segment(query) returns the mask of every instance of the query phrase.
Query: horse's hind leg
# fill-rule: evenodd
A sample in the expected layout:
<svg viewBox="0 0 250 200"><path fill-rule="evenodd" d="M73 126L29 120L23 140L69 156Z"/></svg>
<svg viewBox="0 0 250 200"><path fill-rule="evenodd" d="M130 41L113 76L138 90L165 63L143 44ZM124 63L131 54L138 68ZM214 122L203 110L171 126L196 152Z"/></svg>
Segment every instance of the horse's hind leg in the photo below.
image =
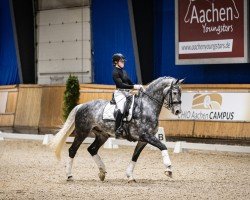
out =
<svg viewBox="0 0 250 200"><path fill-rule="evenodd" d="M66 170L67 180L72 180L73 178L72 174L72 170L73 160L77 152L77 151L85 138L86 138L88 134L84 134L76 132L76 130L73 131L76 133L76 134L75 138L70 148L69 149L69 157L66 164Z"/></svg>
<svg viewBox="0 0 250 200"><path fill-rule="evenodd" d="M104 181L106 172L106 169L104 164L102 160L98 154L98 151L101 146L106 142L109 137L108 135L104 135L100 132L101 133L96 133L96 137L93 143L88 147L88 151L91 155L93 159L98 167L100 172L98 175L101 181Z"/></svg>

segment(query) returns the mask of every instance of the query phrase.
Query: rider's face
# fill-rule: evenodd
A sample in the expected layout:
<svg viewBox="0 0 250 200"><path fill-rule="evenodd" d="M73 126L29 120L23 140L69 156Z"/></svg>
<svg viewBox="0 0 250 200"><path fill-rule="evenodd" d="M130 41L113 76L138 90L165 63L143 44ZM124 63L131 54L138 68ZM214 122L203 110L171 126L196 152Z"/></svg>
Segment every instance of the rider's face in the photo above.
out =
<svg viewBox="0 0 250 200"><path fill-rule="evenodd" d="M125 67L124 66L124 59L123 61L122 59L118 61L118 66L121 68Z"/></svg>

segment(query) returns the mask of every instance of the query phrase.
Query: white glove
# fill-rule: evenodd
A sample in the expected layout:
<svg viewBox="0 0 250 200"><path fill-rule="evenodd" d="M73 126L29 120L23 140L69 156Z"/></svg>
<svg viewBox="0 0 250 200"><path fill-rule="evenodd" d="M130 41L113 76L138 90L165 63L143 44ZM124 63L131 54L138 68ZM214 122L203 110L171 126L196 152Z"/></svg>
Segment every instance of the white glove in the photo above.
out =
<svg viewBox="0 0 250 200"><path fill-rule="evenodd" d="M143 86L141 85L136 85L138 84L134 85L134 89L138 90L143 89L144 90Z"/></svg>

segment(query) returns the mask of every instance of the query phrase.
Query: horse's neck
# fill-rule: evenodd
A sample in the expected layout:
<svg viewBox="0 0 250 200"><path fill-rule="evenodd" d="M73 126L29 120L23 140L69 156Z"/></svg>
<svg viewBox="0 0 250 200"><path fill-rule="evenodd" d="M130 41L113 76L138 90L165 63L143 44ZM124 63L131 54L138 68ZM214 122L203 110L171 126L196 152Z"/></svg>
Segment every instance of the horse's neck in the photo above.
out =
<svg viewBox="0 0 250 200"><path fill-rule="evenodd" d="M150 91L152 92L146 91L145 91L147 95L145 95L144 93L143 98L148 105L147 106L151 111L152 115L154 115L158 118L162 107L163 105L163 97L162 92L161 90L158 90L154 91Z"/></svg>
<svg viewBox="0 0 250 200"><path fill-rule="evenodd" d="M145 92L147 94L143 94L142 98L147 106L146 106L149 111L158 119L159 115L163 105L164 99L163 94L163 90L172 83L174 78L168 77L160 77L148 85Z"/></svg>
<svg viewBox="0 0 250 200"><path fill-rule="evenodd" d="M152 109L153 112L151 112L157 116L157 118L158 118L164 102L163 91L168 85L170 85L173 80L173 78L169 77L162 77L158 79L157 79L150 84L149 85L146 89L145 93L146 92L151 98L147 97L148 96L144 97ZM152 100L153 99L155 100Z"/></svg>

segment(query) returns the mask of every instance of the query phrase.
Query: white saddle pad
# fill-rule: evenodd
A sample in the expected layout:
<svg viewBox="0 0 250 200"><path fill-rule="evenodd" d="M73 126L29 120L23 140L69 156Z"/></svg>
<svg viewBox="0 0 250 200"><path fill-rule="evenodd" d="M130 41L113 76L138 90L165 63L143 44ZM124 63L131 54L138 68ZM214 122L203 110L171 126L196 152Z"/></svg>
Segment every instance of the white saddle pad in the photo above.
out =
<svg viewBox="0 0 250 200"><path fill-rule="evenodd" d="M114 105L115 104L110 104L110 101L105 107L103 113L103 119L107 119L110 120L115 121L114 115L115 107L116 109L116 104ZM129 110L129 114L125 119L124 117L123 121L130 121L132 118L134 103L134 94L132 97L132 102L131 106Z"/></svg>

